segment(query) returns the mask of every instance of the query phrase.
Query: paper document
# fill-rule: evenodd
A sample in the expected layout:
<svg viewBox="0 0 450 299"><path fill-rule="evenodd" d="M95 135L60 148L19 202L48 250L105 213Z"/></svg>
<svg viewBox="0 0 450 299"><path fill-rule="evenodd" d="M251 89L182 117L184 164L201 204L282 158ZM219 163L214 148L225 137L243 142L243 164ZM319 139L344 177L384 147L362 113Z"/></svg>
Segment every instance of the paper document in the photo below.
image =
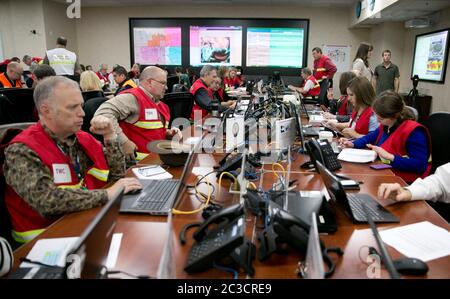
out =
<svg viewBox="0 0 450 299"><path fill-rule="evenodd" d="M344 148L340 153L338 156L338 160L349 162L360 163L367 163L375 161L377 157L377 153L374 151L370 150L356 149L348 148Z"/></svg>
<svg viewBox="0 0 450 299"><path fill-rule="evenodd" d="M322 115L320 114L312 114L314 115L309 115L309 123L312 124L322 123L324 119Z"/></svg>
<svg viewBox="0 0 450 299"><path fill-rule="evenodd" d="M174 176L165 170L165 169L158 165L150 165L142 167L132 168L133 173L135 174L138 179L142 179L144 180L148 179L155 180L170 179Z"/></svg>
<svg viewBox="0 0 450 299"><path fill-rule="evenodd" d="M49 265L55 266L64 267L66 263L66 258L68 254L75 244L79 237L70 237L66 238L58 238L44 239L38 240L29 253L26 258L32 261L40 262ZM38 265L24 262L20 264L20 267L41 267Z"/></svg>
<svg viewBox="0 0 450 299"><path fill-rule="evenodd" d="M121 242L123 235L122 233L114 233L112 237L109 252L107 257L106 266L109 270L115 267L117 260L120 248Z"/></svg>
<svg viewBox="0 0 450 299"><path fill-rule="evenodd" d="M408 257L417 258L422 260L425 262L445 256L450 255L450 232L427 221L417 223L391 229L380 231L380 235L383 241L390 246L391 246L404 255Z"/></svg>

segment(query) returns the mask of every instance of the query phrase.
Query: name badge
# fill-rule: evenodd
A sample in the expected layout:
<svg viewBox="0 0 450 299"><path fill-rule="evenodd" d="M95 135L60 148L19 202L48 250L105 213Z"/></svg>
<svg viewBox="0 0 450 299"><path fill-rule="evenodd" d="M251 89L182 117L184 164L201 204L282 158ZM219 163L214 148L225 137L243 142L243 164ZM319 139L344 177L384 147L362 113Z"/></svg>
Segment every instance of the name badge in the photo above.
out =
<svg viewBox="0 0 450 299"><path fill-rule="evenodd" d="M72 181L71 178L71 174L70 169L68 164L52 164L53 169L54 183L56 184L69 183Z"/></svg>
<svg viewBox="0 0 450 299"><path fill-rule="evenodd" d="M158 114L156 109L145 109L145 120L157 120L158 118Z"/></svg>

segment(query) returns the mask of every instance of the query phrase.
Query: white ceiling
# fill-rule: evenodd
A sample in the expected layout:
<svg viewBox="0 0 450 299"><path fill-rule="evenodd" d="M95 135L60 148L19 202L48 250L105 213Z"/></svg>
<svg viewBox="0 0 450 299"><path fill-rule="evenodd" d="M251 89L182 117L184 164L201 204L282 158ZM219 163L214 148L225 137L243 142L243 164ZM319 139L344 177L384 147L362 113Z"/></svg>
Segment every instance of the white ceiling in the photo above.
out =
<svg viewBox="0 0 450 299"><path fill-rule="evenodd" d="M216 4L239 5L261 5L265 6L276 5L291 5L314 6L348 6L354 3L356 0L81 0L81 5L84 7L127 6L136 6L159 5L190 4L203 4L201 5L209 4L213 5ZM66 0L52 0L57 2L66 3Z"/></svg>

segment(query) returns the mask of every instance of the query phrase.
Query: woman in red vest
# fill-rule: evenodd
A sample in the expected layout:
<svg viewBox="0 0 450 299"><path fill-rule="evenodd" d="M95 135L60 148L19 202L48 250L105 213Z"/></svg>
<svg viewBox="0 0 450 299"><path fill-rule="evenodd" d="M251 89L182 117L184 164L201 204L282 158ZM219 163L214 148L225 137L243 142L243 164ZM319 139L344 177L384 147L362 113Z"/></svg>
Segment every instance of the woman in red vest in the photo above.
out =
<svg viewBox="0 0 450 299"><path fill-rule="evenodd" d="M357 76L354 72L345 72L341 74L339 83L339 87L341 95L337 100L333 98L333 90L331 87L328 91L328 95L327 96L330 102L329 111L324 113L323 116L326 119L335 119L339 122L348 122L351 116L353 108L351 103L349 103L348 99L347 88L351 80Z"/></svg>
<svg viewBox="0 0 450 299"><path fill-rule="evenodd" d="M375 97L375 92L370 82L364 77L358 76L351 80L347 89L348 101L353 105L353 111L349 122L345 123L337 123L336 121L330 120L326 121L323 125L330 126L339 131L346 137L357 138L361 137L375 130L379 127L378 121L372 110L371 105Z"/></svg>
<svg viewBox="0 0 450 299"><path fill-rule="evenodd" d="M224 82L225 90L234 89L235 89L241 86L242 85L242 81L241 80L237 75L237 69L233 67L232 67L228 70L228 74L226 74L223 80Z"/></svg>
<svg viewBox="0 0 450 299"><path fill-rule="evenodd" d="M419 177L424 177L428 175L431 168L431 163L428 163L431 151L431 140L427 128L413 120L414 116L405 105L402 99L398 93L389 90L381 93L376 99L373 104L373 109L380 124L379 128L363 137L352 141L342 138L341 143L344 147L364 148L368 148L376 151L378 155L383 162L391 165L395 174L402 177L407 182L412 182Z"/></svg>

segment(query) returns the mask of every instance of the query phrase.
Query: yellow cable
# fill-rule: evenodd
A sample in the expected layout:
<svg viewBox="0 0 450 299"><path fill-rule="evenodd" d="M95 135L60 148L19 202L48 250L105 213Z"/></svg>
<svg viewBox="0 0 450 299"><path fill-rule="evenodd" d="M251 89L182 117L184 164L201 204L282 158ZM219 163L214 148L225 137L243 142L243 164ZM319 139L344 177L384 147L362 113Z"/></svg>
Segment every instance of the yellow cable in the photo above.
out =
<svg viewBox="0 0 450 299"><path fill-rule="evenodd" d="M284 176L286 176L286 171L285 169L282 165L278 163L274 163L273 165L272 163L272 171L277 178L279 178L279 176L276 170L275 171L275 167L276 165L279 169L280 167L282 171Z"/></svg>
<svg viewBox="0 0 450 299"><path fill-rule="evenodd" d="M212 188L210 183L206 176L205 178L204 178L208 186L208 195L206 199L206 202L200 206L201 207L192 211L181 211L174 209L172 209L172 213L175 214L179 214L184 215L193 214L201 211L206 207L208 206L211 199L212 192ZM197 189L195 187L195 189L197 193ZM200 194L201 196L201 193Z"/></svg>
<svg viewBox="0 0 450 299"><path fill-rule="evenodd" d="M234 179L234 184L237 184L237 180L235 176L232 174L228 172L222 172L220 176L219 175L218 188L217 197L219 197L221 190L221 184L222 178L225 174L229 176Z"/></svg>

